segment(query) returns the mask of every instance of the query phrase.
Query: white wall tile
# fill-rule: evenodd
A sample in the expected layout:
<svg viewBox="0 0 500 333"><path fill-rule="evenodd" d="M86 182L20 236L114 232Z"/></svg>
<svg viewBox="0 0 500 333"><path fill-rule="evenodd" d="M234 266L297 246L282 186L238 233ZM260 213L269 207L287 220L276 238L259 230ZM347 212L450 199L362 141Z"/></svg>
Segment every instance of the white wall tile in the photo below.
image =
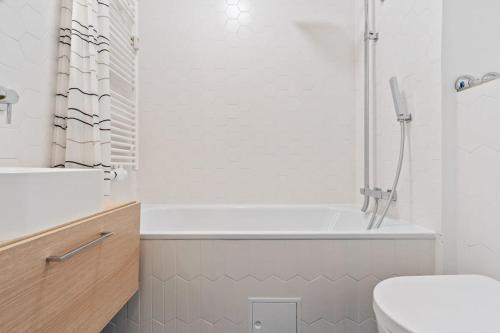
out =
<svg viewBox="0 0 500 333"><path fill-rule="evenodd" d="M354 318L356 322L363 322L370 318L374 318L373 305L373 290L375 287L381 280L372 275L360 281L356 285L356 317ZM428 273L433 271L432 268L422 273ZM431 253L431 261L434 256Z"/></svg>
<svg viewBox="0 0 500 333"><path fill-rule="evenodd" d="M338 314L338 319L328 315L333 311L334 303L330 300L337 295L337 292L333 292L333 294L329 284L329 280L321 276L309 282L304 290L304 294L302 294L302 320L308 323L312 323L320 318L325 317L329 320L334 322L340 319L342 315Z"/></svg>
<svg viewBox="0 0 500 333"><path fill-rule="evenodd" d="M128 322L130 319L128 318L127 311L128 305L127 305L121 309L115 316L111 321L109 325L105 328L104 332L127 332L128 330Z"/></svg>
<svg viewBox="0 0 500 333"><path fill-rule="evenodd" d="M0 28L3 33L12 38L17 40L25 33L25 29L22 21L20 17L22 9L15 8L5 3L0 3Z"/></svg>
<svg viewBox="0 0 500 333"><path fill-rule="evenodd" d="M361 280L366 277L371 273L371 261L370 263L371 255L371 243L363 240L349 240L343 242L345 247L345 251L343 257L346 263L348 275L357 280Z"/></svg>
<svg viewBox="0 0 500 333"><path fill-rule="evenodd" d="M396 254L395 241L387 240L389 241L373 240L371 243L371 255L370 262L373 275L374 275L381 280L391 277L387 274L392 270L388 269L394 264L396 258Z"/></svg>
<svg viewBox="0 0 500 333"><path fill-rule="evenodd" d="M190 323L186 323L180 320L177 320L176 325L177 333L214 333L214 329L212 324L202 320L197 320L194 322Z"/></svg>
<svg viewBox="0 0 500 333"><path fill-rule="evenodd" d="M201 242L201 274L207 278L211 280L215 280L220 276L224 275L226 267L226 257L227 253L225 243L215 240L205 240Z"/></svg>
<svg viewBox="0 0 500 333"><path fill-rule="evenodd" d="M295 277L298 273L298 269L299 267L298 262L298 258L296 254L298 248L292 244L294 243L290 241L283 241L281 242L277 242L277 255L280 259L275 264L275 275L283 280L289 280Z"/></svg>
<svg viewBox="0 0 500 333"><path fill-rule="evenodd" d="M274 241L258 241L249 244L252 250L250 252L252 256L250 262L245 263L250 267L252 276L262 281L268 279L275 274L276 268L276 262L278 261L276 255L278 253L279 243Z"/></svg>
<svg viewBox="0 0 500 333"><path fill-rule="evenodd" d="M457 97L457 139L455 145L457 159L456 178L456 196L448 200L453 200L456 207L456 220L454 225L456 229L456 247L450 250L456 252L457 268L458 273L466 273L483 274L500 280L500 249L498 238L500 231L500 224L497 217L500 211L500 195L498 189L499 179L500 157L497 130L500 120L498 109L500 102L500 83L492 82L486 85L460 93Z"/></svg>
<svg viewBox="0 0 500 333"><path fill-rule="evenodd" d="M0 166L43 167L50 167L55 99L59 26L60 1L52 0L2 0L0 4L0 44L2 48L0 54L0 85L16 90L20 97L19 102L13 106L13 122L10 126L6 124L5 112L0 111ZM130 177L120 185L113 185L113 196L107 200L113 203L133 200L137 195Z"/></svg>
<svg viewBox="0 0 500 333"><path fill-rule="evenodd" d="M128 321L128 327L127 332L130 333L140 333L141 331L140 326L137 324L131 321Z"/></svg>
<svg viewBox="0 0 500 333"><path fill-rule="evenodd" d="M192 323L200 318L201 300L201 279L202 278L198 277L192 280L186 280L179 276L176 279L176 304L177 318L181 320L186 323Z"/></svg>
<svg viewBox="0 0 500 333"><path fill-rule="evenodd" d="M372 307L372 292L375 285L385 277L408 274L432 274L434 270L434 241L418 240L398 243L392 240L364 241L338 240L249 240L235 241L213 240L200 241L178 240L143 240L141 248L142 263L141 268L141 283L139 295L128 304L129 310L134 307L139 308L141 332L151 332L162 329L166 332L205 332L216 333L220 332L243 333L248 329L248 297L302 298L302 325L305 332L328 332L366 333L376 332ZM158 243L170 243L169 248L178 254L179 248L187 251L186 260L191 262L188 269L167 262L164 267L174 267L173 277L166 281L159 280L152 267L153 258L160 257L168 261L176 261L179 257L162 253L166 247ZM287 279L280 278L281 267L278 263L295 256L297 260L288 268ZM212 255L222 253L227 261L224 265L215 259L216 270L208 268ZM191 250L201 248L209 248L211 253L198 260ZM267 255L266 268L263 272L253 260ZM248 269L231 269L231 265L238 262L247 263ZM327 263L332 257L332 265L325 271L321 269L321 263ZM319 265L310 266L306 259L316 261ZM128 319L137 325L137 314ZM307 253L301 260L297 255L303 251ZM383 260L370 264L375 257ZM356 266L367 266L363 271ZM343 268L335 269L337 263ZM331 256L337 252L340 257ZM185 272L201 272L195 274Z"/></svg>
<svg viewBox="0 0 500 333"><path fill-rule="evenodd" d="M150 272L148 276L141 276L140 281L140 288L139 295L140 303L139 307L140 311L140 331L149 333L152 332L152 306L153 302L152 287L152 279L153 279Z"/></svg>
<svg viewBox="0 0 500 333"><path fill-rule="evenodd" d="M6 125L4 116L5 112L0 112L0 137L2 141L0 148L0 166L25 166L48 167L50 159L50 150L52 138L52 117L54 105L56 61L56 55L58 44L58 29L59 1L44 1L42 7L34 1L0 1L0 43L2 47L0 54L0 85L17 90L20 96L20 102L13 107L13 125Z"/></svg>
<svg viewBox="0 0 500 333"><path fill-rule="evenodd" d="M164 304L165 296L164 283L160 280L154 276L151 277L152 283L152 308L153 328L154 326L154 322L164 323Z"/></svg>
<svg viewBox="0 0 500 333"><path fill-rule="evenodd" d="M250 265L252 257L252 252L254 248L252 246L252 242L232 241L226 241L225 244L226 254L225 252L226 264L226 275L232 279L238 281L249 275L253 271L253 267Z"/></svg>
<svg viewBox="0 0 500 333"><path fill-rule="evenodd" d="M140 301L139 294L137 291L132 297L129 301L126 308L127 312L126 317L130 320L134 321L135 323L139 323L140 321Z"/></svg>
<svg viewBox="0 0 500 333"><path fill-rule="evenodd" d="M214 332L221 333L244 333L248 332L248 330L246 326L242 324L236 324L231 322L226 319L222 319L222 320L214 324Z"/></svg>
<svg viewBox="0 0 500 333"><path fill-rule="evenodd" d="M396 75L408 101L409 110L413 116L413 120L408 127L405 159L398 188L398 201L389 209L389 216L404 219L437 231L441 231L441 134L442 101L441 68L442 1L424 0L415 2L403 1L383 2L375 0L376 24L376 31L380 33L380 38L376 45L376 103L371 114L372 150L371 157L372 169L371 179L374 186L386 189L392 187L399 150L399 125L396 121L389 84L389 78ZM356 65L357 79L357 119L358 175L358 182L362 180L361 167L362 163L363 65L363 1L356 1L357 13L357 61Z"/></svg>
<svg viewBox="0 0 500 333"><path fill-rule="evenodd" d="M140 303L139 307L140 311L140 329L142 333L152 333L152 284L151 280L152 278L152 263L154 256L156 256L161 241L150 241L148 242L141 242L140 255L140 278L139 276L140 288L139 295Z"/></svg>
<svg viewBox="0 0 500 333"><path fill-rule="evenodd" d="M222 319L226 313L226 309L225 305L228 298L232 296L230 291L232 290L231 287L234 281L226 277L222 277L214 281L204 278L201 279L201 315L200 313L201 318L211 323L215 323Z"/></svg>
<svg viewBox="0 0 500 333"><path fill-rule="evenodd" d="M199 275L201 271L201 246L200 241L194 240L193 241L177 242L176 245L176 271L179 276L188 281Z"/></svg>
<svg viewBox="0 0 500 333"><path fill-rule="evenodd" d="M167 322L164 326L164 333L175 333L176 331L176 321L175 319Z"/></svg>
<svg viewBox="0 0 500 333"><path fill-rule="evenodd" d="M163 324L158 322L155 320L153 320L153 324L152 333L164 333L164 326Z"/></svg>
<svg viewBox="0 0 500 333"><path fill-rule="evenodd" d="M239 281L231 281L227 280L227 284L231 286L227 295L225 307L225 317L230 320L234 322L241 322L246 320L248 314L247 310L248 302L247 304L249 295L254 295L258 294L258 289L260 284L258 280L251 276L249 276Z"/></svg>
<svg viewBox="0 0 500 333"><path fill-rule="evenodd" d="M165 281L175 276L176 268L175 269L176 261L176 250L175 241L165 241L154 242L156 247L155 254L152 258L152 272L154 276L163 281Z"/></svg>
<svg viewBox="0 0 500 333"><path fill-rule="evenodd" d="M175 277L174 277L164 283L164 322L166 323L176 318L177 311L176 302L176 281Z"/></svg>
<svg viewBox="0 0 500 333"><path fill-rule="evenodd" d="M159 1L139 2L141 41L139 96L141 112L141 169L139 173L139 188L141 200L151 203L272 203L353 202L355 197L354 168L354 77L353 2L337 0L303 0L291 2L250 0L233 4L223 1L190 0L184 3Z"/></svg>

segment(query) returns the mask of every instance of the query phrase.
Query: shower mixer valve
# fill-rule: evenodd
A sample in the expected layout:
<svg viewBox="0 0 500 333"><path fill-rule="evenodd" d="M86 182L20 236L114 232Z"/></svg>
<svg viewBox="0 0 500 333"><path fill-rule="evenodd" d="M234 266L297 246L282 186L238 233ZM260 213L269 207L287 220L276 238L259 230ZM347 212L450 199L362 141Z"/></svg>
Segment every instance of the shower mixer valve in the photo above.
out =
<svg viewBox="0 0 500 333"><path fill-rule="evenodd" d="M388 200L391 196L392 191L390 189L386 191L381 190L383 189L376 188L372 189L368 188L362 188L361 187L360 192L362 195L372 197L376 199ZM392 201L397 201L397 193L395 192L392 196Z"/></svg>
<svg viewBox="0 0 500 333"><path fill-rule="evenodd" d="M12 105L18 102L19 98L19 96L17 92L0 86L0 111L6 111L6 123L11 125L12 121Z"/></svg>

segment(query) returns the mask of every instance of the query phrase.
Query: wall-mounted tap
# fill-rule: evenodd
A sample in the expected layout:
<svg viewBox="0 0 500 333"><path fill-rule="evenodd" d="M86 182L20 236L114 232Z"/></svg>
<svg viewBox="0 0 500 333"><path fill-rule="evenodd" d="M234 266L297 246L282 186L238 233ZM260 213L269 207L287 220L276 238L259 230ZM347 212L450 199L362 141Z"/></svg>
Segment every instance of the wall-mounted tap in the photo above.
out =
<svg viewBox="0 0 500 333"><path fill-rule="evenodd" d="M7 112L6 115L6 123L11 125L12 121L12 105L18 102L19 98L19 97L18 93L14 90L8 89L4 87L0 86L0 106L2 105L6 105L6 108L0 108L0 112L1 111L5 110Z"/></svg>

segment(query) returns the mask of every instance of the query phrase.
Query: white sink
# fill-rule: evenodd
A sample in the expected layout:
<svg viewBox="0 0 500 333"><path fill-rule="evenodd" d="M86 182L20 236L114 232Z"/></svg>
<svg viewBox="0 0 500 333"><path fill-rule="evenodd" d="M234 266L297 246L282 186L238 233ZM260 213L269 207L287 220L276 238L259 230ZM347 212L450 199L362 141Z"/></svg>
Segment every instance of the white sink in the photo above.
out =
<svg viewBox="0 0 500 333"><path fill-rule="evenodd" d="M378 284L374 291L374 309L380 333L496 333L500 332L500 282L490 278L478 275L448 275L446 276L435 276L401 277L388 279Z"/></svg>
<svg viewBox="0 0 500 333"><path fill-rule="evenodd" d="M97 212L102 209L103 199L102 181L103 175L102 170L60 169L38 168L0 168L0 242L10 240L48 229Z"/></svg>

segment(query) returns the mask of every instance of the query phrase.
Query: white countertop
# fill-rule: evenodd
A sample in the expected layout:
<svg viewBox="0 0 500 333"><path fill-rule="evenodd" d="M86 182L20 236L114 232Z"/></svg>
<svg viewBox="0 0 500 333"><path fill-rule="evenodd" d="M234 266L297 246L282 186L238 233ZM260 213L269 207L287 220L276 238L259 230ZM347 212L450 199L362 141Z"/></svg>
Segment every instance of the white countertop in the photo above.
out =
<svg viewBox="0 0 500 333"><path fill-rule="evenodd" d="M103 171L98 169L24 168L0 167L0 209L1 213L0 222L0 242L10 241L49 229L98 212L102 209L103 197Z"/></svg>

